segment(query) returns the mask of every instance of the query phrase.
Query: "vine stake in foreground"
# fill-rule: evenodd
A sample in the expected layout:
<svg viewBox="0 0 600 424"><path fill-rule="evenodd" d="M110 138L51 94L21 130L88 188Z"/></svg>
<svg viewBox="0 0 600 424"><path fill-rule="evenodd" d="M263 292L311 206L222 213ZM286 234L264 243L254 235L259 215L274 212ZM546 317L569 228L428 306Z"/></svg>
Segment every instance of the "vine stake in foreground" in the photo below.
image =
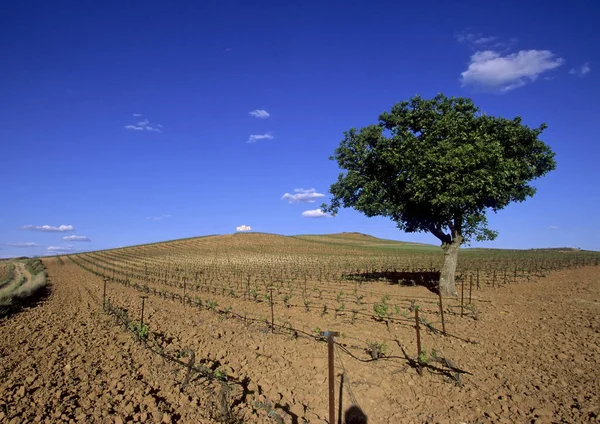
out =
<svg viewBox="0 0 600 424"><path fill-rule="evenodd" d="M439 306L441 318L442 326L442 333L445 337L446 336L445 321L444 317L443 302L443 297L440 290L438 290L439 300Z"/></svg>
<svg viewBox="0 0 600 424"><path fill-rule="evenodd" d="M464 278L461 278L461 305L460 303L461 311L461 317L465 316L464 315Z"/></svg>
<svg viewBox="0 0 600 424"><path fill-rule="evenodd" d="M103 310L106 310L106 291L107 279L105 276L104 280L103 291Z"/></svg>
<svg viewBox="0 0 600 424"><path fill-rule="evenodd" d="M273 297L273 293L274 287L269 287L270 296L269 298L270 302L271 316L271 332L274 333L274 316Z"/></svg>
<svg viewBox="0 0 600 424"><path fill-rule="evenodd" d="M144 315L145 299L149 296L140 296L142 300L141 315L140 324L140 328L143 328L144 320Z"/></svg>
<svg viewBox="0 0 600 424"><path fill-rule="evenodd" d="M339 336L339 332L328 331L319 334L328 338L328 372L329 394L329 424L335 424L335 387L334 364L334 337Z"/></svg>
<svg viewBox="0 0 600 424"><path fill-rule="evenodd" d="M421 356L421 343L420 334L419 313L418 314L419 307L417 306L416 305L414 309L415 313L415 324L417 343L417 360L418 368L417 368L419 375L422 375Z"/></svg>

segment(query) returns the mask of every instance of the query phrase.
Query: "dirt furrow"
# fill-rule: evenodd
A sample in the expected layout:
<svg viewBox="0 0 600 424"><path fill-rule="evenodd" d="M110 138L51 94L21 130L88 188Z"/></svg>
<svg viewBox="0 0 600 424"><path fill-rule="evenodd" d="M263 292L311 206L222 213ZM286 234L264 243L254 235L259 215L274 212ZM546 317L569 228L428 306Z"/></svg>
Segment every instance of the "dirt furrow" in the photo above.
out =
<svg viewBox="0 0 600 424"><path fill-rule="evenodd" d="M184 390L186 371L146 349L101 309L102 280L67 260L63 266L53 259L46 261L53 292L44 302L0 322L0 422L180 422L184 423L223 422L223 403L243 422L260 423L277 422L266 414L277 413L287 423L324 422L327 414L327 364L325 344L289 334L271 334L266 324L252 324L155 296L147 298L144 322L148 324L154 349L189 361L184 352L194 351L195 363L247 382L246 394L234 387L225 393L222 384L193 375ZM423 346L430 352L434 349L471 374L462 376L460 385L428 370L420 378L401 356L401 347L412 355L416 349L411 325L385 325L375 322L350 322L350 318L286 310L284 317L292 323L303 322L307 326L338 327L348 333L338 338L357 358L337 350L336 373L337 385L342 372L350 383L343 386L343 412L356 400L372 423L437 422L598 422L600 395L600 279L597 266L557 272L537 281L478 291L473 300L479 311L478 320L449 313L448 330L461 338L442 337L423 330ZM109 281L108 296L110 303L137 320L140 314L140 291ZM360 351L360 343L366 340L388 340L391 353L385 359L371 362L367 353ZM435 302L436 297L424 288L391 288L395 293ZM434 311L425 316L437 324ZM254 304L247 302L250 313Z"/></svg>
<svg viewBox="0 0 600 424"><path fill-rule="evenodd" d="M41 422L77 421L84 422L124 422L128 420L155 422L169 422L183 419L188 422L214 422L199 408L188 408L191 402L187 395L174 393L170 378L166 378L164 368L156 359L102 312L98 304L85 289L86 283L75 269L61 266L50 260L48 265L53 294L41 305L25 311L2 322L0 329L2 335L0 347L2 354L0 373L0 421L14 423L30 421Z"/></svg>

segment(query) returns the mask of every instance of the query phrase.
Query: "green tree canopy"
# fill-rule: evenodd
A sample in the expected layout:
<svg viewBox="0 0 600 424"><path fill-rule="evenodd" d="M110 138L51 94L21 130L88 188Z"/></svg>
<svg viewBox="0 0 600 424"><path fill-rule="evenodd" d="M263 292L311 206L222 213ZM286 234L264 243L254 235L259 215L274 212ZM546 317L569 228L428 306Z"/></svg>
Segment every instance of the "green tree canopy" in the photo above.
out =
<svg viewBox="0 0 600 424"><path fill-rule="evenodd" d="M391 110L380 115L378 124L348 131L332 157L343 171L330 189L332 197L329 205L322 205L325 211L336 214L340 207L351 207L370 217L383 216L392 219L399 229L408 232L429 232L439 239L446 253L446 259L439 286L446 293L455 292L454 277L459 245L472 240L493 240L497 233L487 227L486 211L499 211L512 202L521 202L536 193L531 181L544 175L555 168L554 153L539 137L547 125L531 128L523 124L520 116L513 120L485 115L467 98L449 98L440 94L429 101L418 96L393 106Z"/></svg>

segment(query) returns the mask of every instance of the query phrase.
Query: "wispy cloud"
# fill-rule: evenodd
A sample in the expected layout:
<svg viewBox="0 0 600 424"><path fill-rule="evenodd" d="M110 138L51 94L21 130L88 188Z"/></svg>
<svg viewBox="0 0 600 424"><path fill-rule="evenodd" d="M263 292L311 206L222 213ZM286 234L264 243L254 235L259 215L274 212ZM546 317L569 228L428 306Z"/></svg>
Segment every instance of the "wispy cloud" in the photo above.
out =
<svg viewBox="0 0 600 424"><path fill-rule="evenodd" d="M455 38L459 43L467 45L473 50L488 49L506 49L517 42L517 38L513 37L508 39L501 39L500 37L483 34L482 32L474 31L470 29L467 29L455 34Z"/></svg>
<svg viewBox="0 0 600 424"><path fill-rule="evenodd" d="M47 232L64 232L73 231L74 229L75 228L71 225L61 225L57 227L56 226L44 225L40 226L28 225L24 225L26 226L20 227L24 230L29 230Z"/></svg>
<svg viewBox="0 0 600 424"><path fill-rule="evenodd" d="M157 221L169 218L172 216L169 214L162 214L164 215L154 216L149 216L145 219Z"/></svg>
<svg viewBox="0 0 600 424"><path fill-rule="evenodd" d="M303 212L302 211L302 216L308 218L321 218L330 217L332 216L324 212L320 209L315 209L313 210L307 210Z"/></svg>
<svg viewBox="0 0 600 424"><path fill-rule="evenodd" d="M552 225L547 228L550 230L555 230L559 228L558 226Z"/></svg>
<svg viewBox="0 0 600 424"><path fill-rule="evenodd" d="M139 131L152 131L161 133L163 128L162 124L154 124L150 122L146 117L134 124L129 124L124 126L125 129ZM142 117L142 115L134 113L133 116L136 117Z"/></svg>
<svg viewBox="0 0 600 424"><path fill-rule="evenodd" d="M285 193L281 198L281 200L286 200L290 203L313 203L320 198L325 197L325 195L317 192L314 188L308 189L298 188L294 190L295 194Z"/></svg>
<svg viewBox="0 0 600 424"><path fill-rule="evenodd" d="M461 81L463 86L471 86L491 90L505 92L525 85L536 80L541 74L563 65L564 60L548 50L522 50L517 53L508 54L504 55L494 50L478 51L472 55L467 70L461 73Z"/></svg>
<svg viewBox="0 0 600 424"><path fill-rule="evenodd" d="M82 236L72 235L70 236L66 236L62 238L62 240L67 241L86 242L91 242L91 240L89 237L85 236Z"/></svg>
<svg viewBox="0 0 600 424"><path fill-rule="evenodd" d="M463 31L456 34L455 37L459 43L463 43L477 46L488 45L491 43L498 42L498 37L494 36L485 36L481 33L465 31Z"/></svg>
<svg viewBox="0 0 600 424"><path fill-rule="evenodd" d="M8 246L20 248L29 248L36 247L40 246L36 243L34 242L25 242L21 243L17 243L7 244Z"/></svg>
<svg viewBox="0 0 600 424"><path fill-rule="evenodd" d="M497 40L497 37L491 36L489 37L480 37L473 40L473 43L476 44L480 45L484 45L488 44Z"/></svg>
<svg viewBox="0 0 600 424"><path fill-rule="evenodd" d="M244 232L251 231L251 226L246 225L236 226L236 231L240 232Z"/></svg>
<svg viewBox="0 0 600 424"><path fill-rule="evenodd" d="M250 112L248 114L252 116L261 119L266 119L270 117L270 115L266 110L262 109L257 109Z"/></svg>
<svg viewBox="0 0 600 424"><path fill-rule="evenodd" d="M587 74L591 71L591 68L588 61L582 65L580 67L574 68L569 71L569 74L575 75L581 77L585 76Z"/></svg>
<svg viewBox="0 0 600 424"><path fill-rule="evenodd" d="M254 134L250 135L248 141L247 139L247 143L253 143L260 140L266 139L270 140L274 138L274 137L272 134L268 133L264 134Z"/></svg>
<svg viewBox="0 0 600 424"><path fill-rule="evenodd" d="M73 251L73 247L70 245L66 245L68 246L48 246L46 250L50 252L69 252Z"/></svg>

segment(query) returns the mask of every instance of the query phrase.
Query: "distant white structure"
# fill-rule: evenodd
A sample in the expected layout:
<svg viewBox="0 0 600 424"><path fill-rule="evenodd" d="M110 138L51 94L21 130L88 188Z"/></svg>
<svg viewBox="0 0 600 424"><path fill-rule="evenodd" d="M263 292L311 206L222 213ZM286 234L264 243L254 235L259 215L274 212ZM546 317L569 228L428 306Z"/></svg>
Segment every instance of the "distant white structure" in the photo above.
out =
<svg viewBox="0 0 600 424"><path fill-rule="evenodd" d="M236 231L240 232L244 232L251 231L251 226L243 225L236 227Z"/></svg>

